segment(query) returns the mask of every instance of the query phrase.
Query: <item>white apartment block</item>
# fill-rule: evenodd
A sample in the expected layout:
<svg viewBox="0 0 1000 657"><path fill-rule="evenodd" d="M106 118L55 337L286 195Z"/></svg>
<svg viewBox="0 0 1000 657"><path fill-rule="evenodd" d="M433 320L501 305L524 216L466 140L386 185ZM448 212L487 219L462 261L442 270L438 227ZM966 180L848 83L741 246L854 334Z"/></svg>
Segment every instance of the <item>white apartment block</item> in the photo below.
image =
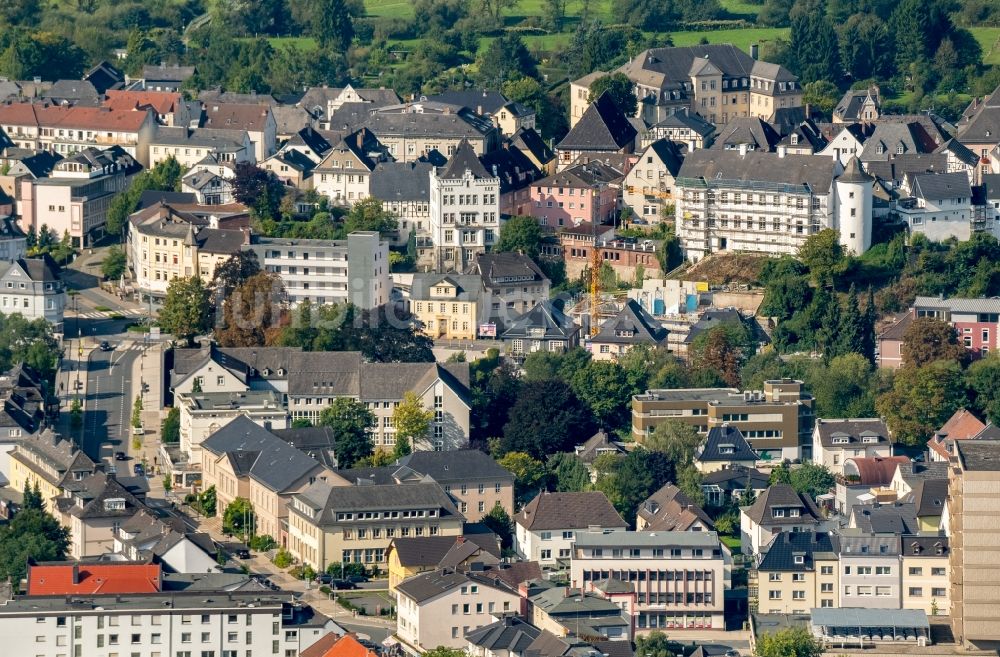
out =
<svg viewBox="0 0 1000 657"><path fill-rule="evenodd" d="M861 255L871 244L872 179L854 158L841 173L839 160L819 155L787 155L783 153L748 152L742 151L704 150L687 154L676 181L677 234L689 259L696 260L714 252L754 252L772 255L795 254L808 237L828 228L838 230L842 245L849 251Z"/></svg>
<svg viewBox="0 0 1000 657"><path fill-rule="evenodd" d="M592 590L597 582L612 578L631 584L636 595L635 626L637 630L672 628L692 628L725 629L725 591L731 587L731 556L715 532L578 532L573 550L570 571L570 587Z"/></svg>
<svg viewBox="0 0 1000 657"><path fill-rule="evenodd" d="M378 232L358 231L348 235L346 240L329 240L253 237L251 243L243 248L255 252L262 269L279 275L285 287L290 304L294 306L305 301L316 304L352 303L364 311L388 304L391 287L388 242L380 238Z"/></svg>
<svg viewBox="0 0 1000 657"><path fill-rule="evenodd" d="M434 261L438 271L462 271L474 261L476 255L487 252L499 236L500 220L500 179L488 173L469 144L464 141L445 167L430 170L430 237L434 253Z"/></svg>
<svg viewBox="0 0 1000 657"><path fill-rule="evenodd" d="M0 606L0 635L4 642L3 654L12 656L61 657L241 657L262 655L284 657L295 657L328 633L341 630L332 620L294 602L291 594L255 591L241 592L206 591L197 593L166 592L146 594L58 597L19 597Z"/></svg>

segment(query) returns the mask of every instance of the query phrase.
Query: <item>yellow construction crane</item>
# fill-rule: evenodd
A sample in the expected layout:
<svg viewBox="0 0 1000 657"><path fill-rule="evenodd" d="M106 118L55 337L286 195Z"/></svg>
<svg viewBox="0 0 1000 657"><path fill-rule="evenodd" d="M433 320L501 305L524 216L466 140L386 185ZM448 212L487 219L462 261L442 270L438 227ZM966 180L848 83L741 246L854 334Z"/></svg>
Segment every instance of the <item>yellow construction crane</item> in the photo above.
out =
<svg viewBox="0 0 1000 657"><path fill-rule="evenodd" d="M595 225L594 243L590 270L590 332L591 336L595 336L599 331L599 321L598 314L600 290L600 273L602 262L601 254L598 245Z"/></svg>

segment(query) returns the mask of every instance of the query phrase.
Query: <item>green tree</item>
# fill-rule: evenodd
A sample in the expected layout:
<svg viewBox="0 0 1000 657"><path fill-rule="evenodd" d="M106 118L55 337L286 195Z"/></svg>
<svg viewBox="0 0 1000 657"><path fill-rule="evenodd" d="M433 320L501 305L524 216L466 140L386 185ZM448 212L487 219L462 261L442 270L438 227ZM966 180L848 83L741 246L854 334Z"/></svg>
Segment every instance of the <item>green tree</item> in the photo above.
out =
<svg viewBox="0 0 1000 657"><path fill-rule="evenodd" d="M797 626L783 629L773 632L759 634L755 653L756 657L820 657L823 651L823 647L817 639L809 632L808 628Z"/></svg>
<svg viewBox="0 0 1000 657"><path fill-rule="evenodd" d="M561 452L551 455L546 464L548 470L551 475L553 487L556 492L578 492L587 490L591 483L590 473L584 463L572 453Z"/></svg>
<svg viewBox="0 0 1000 657"><path fill-rule="evenodd" d="M465 650L449 648L443 646L439 646L433 649L425 651L423 654L428 657L464 657L466 654Z"/></svg>
<svg viewBox="0 0 1000 657"><path fill-rule="evenodd" d="M814 499L819 495L829 492L835 484L834 476L826 467L806 460L800 466L790 469L790 483L797 492L805 494Z"/></svg>
<svg viewBox="0 0 1000 657"><path fill-rule="evenodd" d="M503 11L516 5L516 0L476 0L479 6L494 26L498 27L503 25ZM448 657L446 654L439 657Z"/></svg>
<svg viewBox="0 0 1000 657"><path fill-rule="evenodd" d="M74 398L70 406L70 424L72 429L77 430L83 426L83 408L81 400L78 398Z"/></svg>
<svg viewBox="0 0 1000 657"><path fill-rule="evenodd" d="M250 277L245 283L235 288L223 303L223 324L215 329L215 338L222 347L244 347L269 346L275 343L281 338L283 330L282 324L286 314L286 295L280 278L274 273L262 272Z"/></svg>
<svg viewBox="0 0 1000 657"><path fill-rule="evenodd" d="M398 229L398 221L396 215L384 209L381 200L373 197L367 197L353 205L344 219L344 235L357 231L377 231L385 238Z"/></svg>
<svg viewBox="0 0 1000 657"><path fill-rule="evenodd" d="M169 411L161 426L161 438L164 443L175 444L179 442L180 420L180 407L174 406Z"/></svg>
<svg viewBox="0 0 1000 657"><path fill-rule="evenodd" d="M105 279L114 281L119 279L125 272L127 267L127 258L125 253L119 246L113 246L108 251L101 264L101 270L102 274Z"/></svg>
<svg viewBox="0 0 1000 657"><path fill-rule="evenodd" d="M211 328L211 319L209 297L209 292L199 276L189 278L180 278L171 280L168 286L165 300L158 317L159 324L167 332L173 335L176 339L185 341L189 345L193 344L194 337L207 333Z"/></svg>
<svg viewBox="0 0 1000 657"><path fill-rule="evenodd" d="M673 5L659 0L624 0L620 5L620 15L624 17L627 23L632 26L647 31L669 31L678 17L673 10Z"/></svg>
<svg viewBox="0 0 1000 657"><path fill-rule="evenodd" d="M415 445L424 440L430 428L434 415L433 411L425 409L422 400L414 393L408 390L399 404L394 410L392 416L396 432L397 441L401 438L408 440Z"/></svg>
<svg viewBox="0 0 1000 657"><path fill-rule="evenodd" d="M290 7L293 17L306 27L309 35L315 38L322 49L340 53L347 52L355 35L352 12L353 4L347 0L292 0Z"/></svg>
<svg viewBox="0 0 1000 657"><path fill-rule="evenodd" d="M803 87L803 102L808 104L822 112L825 116L830 116L840 99L842 95L836 85L826 80L816 80L806 83Z"/></svg>
<svg viewBox="0 0 1000 657"><path fill-rule="evenodd" d="M530 500L540 488L544 488L545 483L548 473L544 463L526 453L513 451L506 454L498 460L498 464L514 476L516 497L520 500L525 501Z"/></svg>
<svg viewBox="0 0 1000 657"><path fill-rule="evenodd" d="M261 271L258 258L254 251L246 251L240 250L215 267L210 287L216 293L216 298L224 300L229 297L236 288L244 284L251 278Z"/></svg>
<svg viewBox="0 0 1000 657"><path fill-rule="evenodd" d="M282 197L285 192L285 187L273 172L261 168L251 163L244 162L236 164L231 184L233 196L237 201L246 205L254 211L255 216L261 219L273 218L277 216Z"/></svg>
<svg viewBox="0 0 1000 657"><path fill-rule="evenodd" d="M634 83L623 73L617 72L597 78L592 82L589 88L588 102L593 103L605 93L608 93L615 104L626 116L635 116L638 110L638 101L634 89Z"/></svg>
<svg viewBox="0 0 1000 657"><path fill-rule="evenodd" d="M675 653L671 650L670 643L666 634L658 630L654 630L647 634L642 636L637 636L635 640L635 657L674 657Z"/></svg>
<svg viewBox="0 0 1000 657"><path fill-rule="evenodd" d="M693 425L676 420L667 420L657 425L652 433L643 439L643 446L647 449L664 453L677 469L685 468L693 462L694 454L703 440Z"/></svg>
<svg viewBox="0 0 1000 657"><path fill-rule="evenodd" d="M537 77L536 62L519 35L510 31L505 31L502 35L490 42L486 48L482 49L477 60L479 73L479 78L482 83L496 88L501 87L505 82L523 77ZM495 2L503 0L491 0Z"/></svg>
<svg viewBox="0 0 1000 657"><path fill-rule="evenodd" d="M504 252L521 253L535 260L539 257L542 239L542 233L538 219L530 216L514 216L501 225L498 238L494 245L492 250L499 253Z"/></svg>
<svg viewBox="0 0 1000 657"><path fill-rule="evenodd" d="M509 413L509 418L503 429L501 443L502 452L523 451L538 459L544 458L549 454L559 451L572 451L579 437L593 435L594 423L590 411L564 382L557 380L527 381L520 386L519 394Z"/></svg>
<svg viewBox="0 0 1000 657"><path fill-rule="evenodd" d="M808 268L815 282L822 283L830 280L832 276L842 270L845 263L844 252L839 240L839 233L833 229L825 229L807 238L799 250L798 257Z"/></svg>
<svg viewBox="0 0 1000 657"><path fill-rule="evenodd" d="M956 410L967 405L967 400L962 369L957 362L940 360L921 367L904 367L897 371L892 388L877 398L876 409L884 418L897 439L907 445L922 445Z"/></svg>
<svg viewBox="0 0 1000 657"><path fill-rule="evenodd" d="M703 477L702 473L698 470L692 464L677 471L677 487L688 496L696 506L705 507L705 497L702 489Z"/></svg>
<svg viewBox="0 0 1000 657"><path fill-rule="evenodd" d="M132 405L131 422L131 426L137 429L142 427L142 418L143 404L141 395L137 395L134 400Z"/></svg>
<svg viewBox="0 0 1000 657"><path fill-rule="evenodd" d="M203 514L209 517L214 517L217 509L217 492L214 484L202 492L198 497L198 502Z"/></svg>
<svg viewBox="0 0 1000 657"><path fill-rule="evenodd" d="M590 361L586 366L578 371L569 382L577 397L587 404L599 424L605 428L612 429L623 425L629 417L631 397L634 391L623 368L616 363L609 361Z"/></svg>
<svg viewBox="0 0 1000 657"><path fill-rule="evenodd" d="M921 367L935 361L944 360L954 361L963 364L969 361L969 352L959 341L958 333L950 323L931 317L918 317L906 329L903 336L901 354L904 365Z"/></svg>
<svg viewBox="0 0 1000 657"><path fill-rule="evenodd" d="M502 507L500 503L496 502L493 508L485 515L481 518L480 522L492 531L500 538L502 550L508 550L512 548L513 531L513 522L506 510Z"/></svg>
<svg viewBox="0 0 1000 657"><path fill-rule="evenodd" d="M8 524L0 526L0 579L17 583L26 577L27 563L29 558L40 562L51 561L61 561L66 558L69 546L69 531L58 523L55 518L38 507L21 509Z"/></svg>
<svg viewBox="0 0 1000 657"><path fill-rule="evenodd" d="M336 398L333 403L322 411L319 418L319 425L330 427L333 431L335 439L335 447L338 464L341 468L347 468L372 455L373 448L368 432L376 420L374 414L361 402L348 398Z"/></svg>
<svg viewBox="0 0 1000 657"><path fill-rule="evenodd" d="M566 15L566 0L545 0L543 7L543 21L549 31L557 32L561 31Z"/></svg>
<svg viewBox="0 0 1000 657"><path fill-rule="evenodd" d="M44 501L41 494L40 494L37 481L34 482L34 487L28 479L26 479L23 487L22 510L34 509L39 510L44 510Z"/></svg>
<svg viewBox="0 0 1000 657"><path fill-rule="evenodd" d="M254 511L253 506L249 500L241 497L236 497L231 503L227 505L224 511L222 524L224 533L239 536L247 536L253 533L255 524Z"/></svg>
<svg viewBox="0 0 1000 657"><path fill-rule="evenodd" d="M604 466L595 462L595 469L604 470L599 475L594 487L604 493L622 516L632 525L635 521L635 516L640 504L669 480L673 479L675 472L671 463L662 454L641 449L636 449L622 457L612 456Z"/></svg>
<svg viewBox="0 0 1000 657"><path fill-rule="evenodd" d="M791 470L787 462L782 462L772 469L768 481L768 486L773 486L782 484L791 485Z"/></svg>
<svg viewBox="0 0 1000 657"><path fill-rule="evenodd" d="M821 80L837 82L841 75L837 35L832 23L823 11L812 11L806 10L798 13L792 18L789 51L792 57L791 68L796 71L804 84Z"/></svg>
<svg viewBox="0 0 1000 657"><path fill-rule="evenodd" d="M893 35L887 23L876 15L867 13L858 13L848 17L838 30L840 56L844 69L855 80L885 79L893 73Z"/></svg>
<svg viewBox="0 0 1000 657"><path fill-rule="evenodd" d="M995 424L1000 424L1000 355L994 352L987 357L976 361L971 364L966 373L967 386L975 393L975 407Z"/></svg>
<svg viewBox="0 0 1000 657"><path fill-rule="evenodd" d="M871 372L871 365L861 354L851 353L832 358L828 364L816 363L808 371L805 377L808 388L813 393L816 413L818 417L868 417L874 413L875 394L879 383L879 375Z"/></svg>
<svg viewBox="0 0 1000 657"><path fill-rule="evenodd" d="M727 323L712 328L697 335L691 344L691 361L696 368L713 370L718 373L726 384L735 387L740 386L740 371L743 365L752 354L752 345L748 330L743 324Z"/></svg>

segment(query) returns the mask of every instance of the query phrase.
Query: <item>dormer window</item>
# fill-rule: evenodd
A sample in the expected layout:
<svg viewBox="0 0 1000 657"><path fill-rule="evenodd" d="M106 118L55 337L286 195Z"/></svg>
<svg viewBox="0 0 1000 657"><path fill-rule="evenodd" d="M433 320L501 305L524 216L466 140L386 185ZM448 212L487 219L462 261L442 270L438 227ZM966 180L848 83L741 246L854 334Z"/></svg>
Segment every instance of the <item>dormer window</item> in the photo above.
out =
<svg viewBox="0 0 1000 657"><path fill-rule="evenodd" d="M904 153L904 146L901 144L897 146L896 150L896 154L900 155Z"/></svg>
<svg viewBox="0 0 1000 657"><path fill-rule="evenodd" d="M885 150L884 146L881 144L879 144L876 149L876 153L880 155L884 154Z"/></svg>
<svg viewBox="0 0 1000 657"><path fill-rule="evenodd" d="M719 450L719 454L734 454L734 445L720 445Z"/></svg>
<svg viewBox="0 0 1000 657"><path fill-rule="evenodd" d="M863 443L868 444L874 444L879 442L879 437L875 436L865 436L862 441Z"/></svg>
<svg viewBox="0 0 1000 657"><path fill-rule="evenodd" d="M783 518L787 515L784 508L774 508L772 511L772 517L777 518Z"/></svg>
<svg viewBox="0 0 1000 657"><path fill-rule="evenodd" d="M802 555L794 555L793 559L795 564L800 565L804 564L804 556Z"/></svg>
<svg viewBox="0 0 1000 657"><path fill-rule="evenodd" d="M264 368L262 371L262 375L266 377L269 376L270 376L271 372L269 368Z"/></svg>
<svg viewBox="0 0 1000 657"><path fill-rule="evenodd" d="M279 368L277 371L278 376L284 376L286 372L284 368Z"/></svg>
<svg viewBox="0 0 1000 657"><path fill-rule="evenodd" d="M801 513L800 514L800 509L794 508L793 509L789 509L789 517L791 517L795 518L800 517Z"/></svg>
<svg viewBox="0 0 1000 657"><path fill-rule="evenodd" d="M832 441L833 444L848 444L850 441L849 437L835 437Z"/></svg>
<svg viewBox="0 0 1000 657"><path fill-rule="evenodd" d="M109 498L104 501L104 507L105 511L114 511L125 510L126 505L124 498Z"/></svg>

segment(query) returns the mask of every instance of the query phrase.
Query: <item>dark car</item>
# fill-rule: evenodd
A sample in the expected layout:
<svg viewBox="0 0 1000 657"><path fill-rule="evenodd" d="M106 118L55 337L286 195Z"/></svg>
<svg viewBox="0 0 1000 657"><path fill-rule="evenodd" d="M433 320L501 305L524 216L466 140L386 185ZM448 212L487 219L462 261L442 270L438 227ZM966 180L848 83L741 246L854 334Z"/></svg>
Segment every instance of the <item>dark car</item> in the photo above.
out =
<svg viewBox="0 0 1000 657"><path fill-rule="evenodd" d="M116 451L114 454L114 459L117 461L122 461L127 460L126 452L122 451Z"/></svg>
<svg viewBox="0 0 1000 657"><path fill-rule="evenodd" d="M322 584L330 584L333 579L332 575L325 573L321 573L316 577L316 581Z"/></svg>
<svg viewBox="0 0 1000 657"><path fill-rule="evenodd" d="M135 476L145 476L144 466L140 463L135 463L133 467L133 471Z"/></svg>
<svg viewBox="0 0 1000 657"><path fill-rule="evenodd" d="M359 588L356 584L347 580L336 579L332 579L329 583L330 587L335 590L353 590Z"/></svg>
<svg viewBox="0 0 1000 657"><path fill-rule="evenodd" d="M351 575L346 578L349 582L356 584L369 581L369 577L362 575Z"/></svg>
<svg viewBox="0 0 1000 657"><path fill-rule="evenodd" d="M106 352L111 351L113 350L113 346L107 341L102 341L99 346L100 350Z"/></svg>

